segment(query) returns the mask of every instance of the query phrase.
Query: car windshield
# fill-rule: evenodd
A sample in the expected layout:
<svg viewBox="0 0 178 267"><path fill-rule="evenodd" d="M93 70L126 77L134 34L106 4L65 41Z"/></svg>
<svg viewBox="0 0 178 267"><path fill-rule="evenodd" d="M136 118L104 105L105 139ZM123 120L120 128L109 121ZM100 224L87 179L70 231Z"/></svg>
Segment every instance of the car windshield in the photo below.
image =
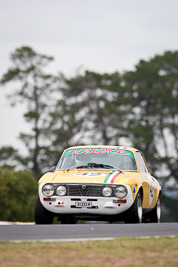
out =
<svg viewBox="0 0 178 267"><path fill-rule="evenodd" d="M61 170L80 169L78 168L85 169L117 169L121 170L136 171L137 169L136 163L135 161L134 154L130 151L123 148L118 147L114 148L93 148L87 147L89 148L72 148L65 151L60 160L57 166L57 170Z"/></svg>

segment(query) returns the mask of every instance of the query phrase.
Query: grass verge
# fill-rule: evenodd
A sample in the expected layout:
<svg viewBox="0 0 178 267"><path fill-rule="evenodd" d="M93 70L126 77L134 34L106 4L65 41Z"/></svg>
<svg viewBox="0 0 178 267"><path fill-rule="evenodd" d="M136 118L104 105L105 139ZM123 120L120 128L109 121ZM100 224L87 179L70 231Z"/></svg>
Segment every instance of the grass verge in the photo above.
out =
<svg viewBox="0 0 178 267"><path fill-rule="evenodd" d="M145 266L143 267L152 266L159 266L169 267L178 266L178 236L174 237L144 238L119 238L107 241L95 241L73 242L55 242L51 243L35 242L24 242L20 243L6 242L0 242L0 259L1 267L23 267L34 266L32 267L40 266L47 267L51 266L74 267L110 267L125 266L129 267L134 266Z"/></svg>

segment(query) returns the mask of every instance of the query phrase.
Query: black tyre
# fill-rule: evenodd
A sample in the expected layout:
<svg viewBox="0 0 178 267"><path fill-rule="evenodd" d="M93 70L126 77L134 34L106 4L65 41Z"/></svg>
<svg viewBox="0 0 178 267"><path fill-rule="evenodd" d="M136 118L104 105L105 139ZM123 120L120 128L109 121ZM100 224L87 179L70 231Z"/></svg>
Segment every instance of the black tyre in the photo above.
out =
<svg viewBox="0 0 178 267"><path fill-rule="evenodd" d="M161 214L161 199L160 195L159 195L155 208L150 212L148 213L147 217L151 223L158 223L160 222Z"/></svg>
<svg viewBox="0 0 178 267"><path fill-rule="evenodd" d="M139 190L136 197L134 202L130 209L127 212L125 218L125 222L128 223L142 223L143 216L142 201L142 194L140 190Z"/></svg>
<svg viewBox="0 0 178 267"><path fill-rule="evenodd" d="M51 224L53 223L54 215L43 207L39 198L39 194L37 193L35 205L35 223L38 224Z"/></svg>

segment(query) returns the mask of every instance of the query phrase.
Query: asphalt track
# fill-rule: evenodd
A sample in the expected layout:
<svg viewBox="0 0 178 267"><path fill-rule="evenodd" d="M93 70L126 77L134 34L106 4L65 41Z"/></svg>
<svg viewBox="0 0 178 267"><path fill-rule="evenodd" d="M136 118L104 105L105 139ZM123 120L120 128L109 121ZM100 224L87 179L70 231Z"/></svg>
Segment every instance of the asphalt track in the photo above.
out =
<svg viewBox="0 0 178 267"><path fill-rule="evenodd" d="M42 241L46 242L61 241L74 241L111 239L119 237L140 237L163 236L173 236L178 235L178 223L165 223L155 224L150 224L88 224L66 225L9 225L0 225L0 241L12 241L16 242L27 241Z"/></svg>

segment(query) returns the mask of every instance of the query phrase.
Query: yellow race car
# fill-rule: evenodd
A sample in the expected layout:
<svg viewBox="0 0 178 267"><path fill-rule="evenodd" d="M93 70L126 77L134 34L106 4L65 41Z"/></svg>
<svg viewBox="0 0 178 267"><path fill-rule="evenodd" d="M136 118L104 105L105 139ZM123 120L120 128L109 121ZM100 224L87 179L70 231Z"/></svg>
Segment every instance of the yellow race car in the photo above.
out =
<svg viewBox="0 0 178 267"><path fill-rule="evenodd" d="M52 224L54 217L58 217L58 220L62 223L75 223L79 220L106 221L110 222L123 221L127 223L160 222L161 212L161 187L157 180L151 175L144 157L140 151L134 148L117 146L82 146L78 147L70 147L64 151L57 165L52 167L49 172L42 176L38 183L38 192L35 205L35 220L36 224Z"/></svg>

